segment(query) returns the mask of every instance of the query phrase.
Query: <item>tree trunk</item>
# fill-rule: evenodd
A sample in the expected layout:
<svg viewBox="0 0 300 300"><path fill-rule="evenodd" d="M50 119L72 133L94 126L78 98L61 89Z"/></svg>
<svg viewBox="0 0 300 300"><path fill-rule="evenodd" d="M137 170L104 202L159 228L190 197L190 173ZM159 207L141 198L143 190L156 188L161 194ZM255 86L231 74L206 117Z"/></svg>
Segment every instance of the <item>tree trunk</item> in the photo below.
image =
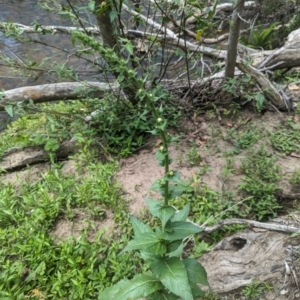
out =
<svg viewBox="0 0 300 300"><path fill-rule="evenodd" d="M116 35L117 30L110 18L111 9L110 4L103 0L95 0L95 5L96 9L101 9L102 7L103 12L96 13L96 17L97 21L103 41L103 44L111 48L115 48L117 44L117 40Z"/></svg>
<svg viewBox="0 0 300 300"><path fill-rule="evenodd" d="M231 22L229 38L228 42L227 55L225 70L225 79L232 78L234 77L235 66L236 62L237 51L239 38L241 20L240 16L241 16L244 8L245 0L238 0L238 2L235 8L234 8L232 17Z"/></svg>

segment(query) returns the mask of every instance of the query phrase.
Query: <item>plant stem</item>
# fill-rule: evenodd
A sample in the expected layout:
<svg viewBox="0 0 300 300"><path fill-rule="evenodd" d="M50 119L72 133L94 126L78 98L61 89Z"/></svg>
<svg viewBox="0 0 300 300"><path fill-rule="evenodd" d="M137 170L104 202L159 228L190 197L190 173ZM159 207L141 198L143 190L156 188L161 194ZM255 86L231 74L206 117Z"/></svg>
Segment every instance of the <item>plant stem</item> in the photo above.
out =
<svg viewBox="0 0 300 300"><path fill-rule="evenodd" d="M167 139L164 131L161 130L160 132L160 136L162 139L163 143L164 151L166 151L165 162L164 167L165 165L165 177L167 177L169 172L169 152ZM166 206L168 205L169 193L169 181L167 180L165 184L164 204Z"/></svg>
<svg viewBox="0 0 300 300"><path fill-rule="evenodd" d="M160 129L158 132L159 135L163 142L163 148L166 153L164 160L165 161L164 165L165 169L165 177L167 177L169 172L169 153L167 137L166 136L165 131ZM159 115L155 106L152 102L152 101L151 97L147 97L147 101L156 119L160 118L159 117ZM169 193L169 183L168 179L165 183L164 203L165 207L166 206L168 205Z"/></svg>

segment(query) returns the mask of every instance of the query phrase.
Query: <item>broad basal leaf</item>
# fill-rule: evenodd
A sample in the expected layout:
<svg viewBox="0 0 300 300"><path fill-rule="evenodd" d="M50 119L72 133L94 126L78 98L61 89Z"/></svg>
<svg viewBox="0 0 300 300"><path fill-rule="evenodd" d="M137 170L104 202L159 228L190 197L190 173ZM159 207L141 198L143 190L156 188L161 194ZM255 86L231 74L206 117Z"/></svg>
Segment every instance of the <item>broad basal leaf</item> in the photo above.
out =
<svg viewBox="0 0 300 300"><path fill-rule="evenodd" d="M178 300L178 296L177 296L172 293L171 293L165 289L164 290L155 292L155 293L147 298L147 299L152 300Z"/></svg>
<svg viewBox="0 0 300 300"><path fill-rule="evenodd" d="M160 233L159 236L155 233L151 232L147 232L140 236L135 238L128 243L121 253L128 251L137 250L148 250L146 251L152 254L164 254L166 251L166 247L163 243L162 239L160 237Z"/></svg>
<svg viewBox="0 0 300 300"><path fill-rule="evenodd" d="M188 279L187 272L183 263L181 259L174 257L164 259L158 259L151 264L152 269L154 274L162 283L165 287L173 293L181 297L185 300L194 300Z"/></svg>
<svg viewBox="0 0 300 300"><path fill-rule="evenodd" d="M183 260L188 276L189 281L193 284L199 284L199 283L203 285L209 286L209 284L207 280L207 275L206 271L202 265L196 260L191 258L188 258Z"/></svg>
<svg viewBox="0 0 300 300"><path fill-rule="evenodd" d="M205 295L203 291L195 284L193 285L192 283L191 287L192 293L195 298L196 296L198 300L198 297L203 296Z"/></svg>
<svg viewBox="0 0 300 300"><path fill-rule="evenodd" d="M116 300L128 300L137 299L142 297L146 297L151 294L158 290L163 288L162 284L158 279L153 276L141 274L137 275L131 280L122 281L116 285L105 290L99 295L98 300L109 300L111 299Z"/></svg>
<svg viewBox="0 0 300 300"><path fill-rule="evenodd" d="M190 222L181 221L177 221L173 222L168 222L165 228L164 238L170 240L170 241L175 240L179 240L184 238L190 235L204 231L203 230L203 229L195 225Z"/></svg>
<svg viewBox="0 0 300 300"><path fill-rule="evenodd" d="M130 220L132 224L135 236L138 237L142 235L147 232L153 232L151 228L133 216L130 216Z"/></svg>
<svg viewBox="0 0 300 300"><path fill-rule="evenodd" d="M111 300L115 300L117 299L116 296L120 291L122 288L126 286L129 282L129 280L125 279L127 280L122 280L120 281L115 285L107 288L99 294L98 299L99 300L104 300L102 299Z"/></svg>
<svg viewBox="0 0 300 300"><path fill-rule="evenodd" d="M190 204L186 204L188 205L185 205L183 209L177 212L172 216L171 220L174 221L186 221L187 218L189 214L190 210Z"/></svg>

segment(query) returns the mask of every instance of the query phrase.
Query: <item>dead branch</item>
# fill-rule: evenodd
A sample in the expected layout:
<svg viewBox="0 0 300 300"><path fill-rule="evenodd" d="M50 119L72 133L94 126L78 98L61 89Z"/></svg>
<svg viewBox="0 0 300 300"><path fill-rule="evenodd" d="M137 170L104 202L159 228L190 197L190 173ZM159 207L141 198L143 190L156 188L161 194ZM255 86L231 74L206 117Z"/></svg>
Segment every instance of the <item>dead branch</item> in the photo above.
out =
<svg viewBox="0 0 300 300"><path fill-rule="evenodd" d="M207 227L203 227L204 231L200 234L210 234L215 231L218 230L224 226L231 225L243 225L249 228L257 228L272 231L287 233L300 233L300 227L295 225L286 225L275 223L264 223L256 221L243 219L230 219L228 220L222 220L220 221L216 224L212 226Z"/></svg>
<svg viewBox="0 0 300 300"><path fill-rule="evenodd" d="M276 56L273 50L271 51L261 51L252 49L248 49L246 53L249 59L253 61L253 66L258 66L265 60L264 64L267 70L271 70L294 67L300 66L300 38L299 29L294 31L288 36L288 40L284 48L279 54L277 49L276 52ZM128 30L126 34L141 38L145 38L153 41L153 37L158 41L163 41L169 44L177 47L186 48L190 51L195 52L202 53L207 56L223 60L226 58L226 51L203 46L186 41L177 37L177 35L171 30L161 26L161 24L157 23L151 19L147 18L136 12L131 10L130 8L125 5L124 7L127 12L135 16L138 16L144 19L148 24L153 26L162 33L158 34L133 30ZM58 33L70 34L74 31L83 31L83 29L76 27L52 26L41 26L36 28L32 26L28 26L18 23L12 23L0 22L0 29L5 31L8 26L14 26L27 33L36 33L48 31L53 34ZM200 41L200 43L213 44L227 38L228 34L224 34L216 38L205 38ZM98 27L87 27L85 30L96 35L100 33ZM242 45L239 45L239 48L246 48Z"/></svg>
<svg viewBox="0 0 300 300"><path fill-rule="evenodd" d="M113 84L98 82L87 82L83 83L73 82L63 82L65 83L60 83L40 85L28 87L23 87L10 90L0 93L0 111L3 111L5 106L19 102L27 103L31 100L35 103L39 103L55 101L62 100L74 100L87 97L103 97L106 92L110 91L110 92L114 91L118 93L118 84Z"/></svg>
<svg viewBox="0 0 300 300"><path fill-rule="evenodd" d="M278 91L272 84L269 80L267 80L269 79L256 69L242 61L243 60L237 60L236 65L240 70L246 74L249 74L258 84L261 88L266 98L270 101L278 108L284 108L284 100Z"/></svg>
<svg viewBox="0 0 300 300"><path fill-rule="evenodd" d="M39 33L60 34L71 34L73 30L74 31L78 31L91 33L95 35L100 35L100 31L98 26L91 27L87 27L84 29L80 27L53 26L51 25L49 26L44 25L34 26L29 26L19 23L4 22L0 22L0 29L4 30L5 31L11 27L16 28L21 31L30 34Z"/></svg>
<svg viewBox="0 0 300 300"><path fill-rule="evenodd" d="M146 17L141 14L134 11L130 9L127 5L123 4L122 6L123 10L132 15L136 17L138 17L142 19L148 24L152 26L165 35L167 39L167 42L176 46L188 48L188 50L195 52L195 51L203 53L203 54L208 56L213 57L220 59L224 59L226 56L226 51L218 50L212 48L199 45L196 45L190 42L180 38L178 38L176 34L171 30L154 21L154 20L148 17Z"/></svg>
<svg viewBox="0 0 300 300"><path fill-rule="evenodd" d="M230 12L234 9L235 5L234 3L224 3L216 6L216 10L215 15L222 11L225 12ZM186 24L192 24L196 22L197 22L197 17L203 16L204 12L205 11L197 10L194 15L194 16L188 18L186 22ZM245 1L244 9L252 9L256 7L256 5L255 1L247 1L246 3ZM211 11L213 8L214 7L210 7Z"/></svg>

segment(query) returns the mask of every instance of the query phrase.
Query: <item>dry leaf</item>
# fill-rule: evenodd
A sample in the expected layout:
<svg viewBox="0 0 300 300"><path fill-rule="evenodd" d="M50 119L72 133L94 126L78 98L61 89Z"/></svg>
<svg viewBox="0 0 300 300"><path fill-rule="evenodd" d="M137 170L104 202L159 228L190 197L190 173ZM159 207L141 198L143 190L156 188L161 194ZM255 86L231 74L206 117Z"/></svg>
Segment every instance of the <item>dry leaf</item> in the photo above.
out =
<svg viewBox="0 0 300 300"><path fill-rule="evenodd" d="M298 86L294 84L291 85L287 88L290 90L299 90L300 89L299 86Z"/></svg>
<svg viewBox="0 0 300 300"><path fill-rule="evenodd" d="M201 122L200 123L204 121L204 116L197 116L197 119L196 117L197 122Z"/></svg>
<svg viewBox="0 0 300 300"><path fill-rule="evenodd" d="M247 118L244 122L245 125L253 119L249 117L250 118Z"/></svg>
<svg viewBox="0 0 300 300"><path fill-rule="evenodd" d="M294 120L295 123L298 123L299 121L299 117L298 116L294 116L293 120Z"/></svg>
<svg viewBox="0 0 300 300"><path fill-rule="evenodd" d="M206 141L210 139L211 137L207 135L204 135L200 137L202 139L200 140Z"/></svg>
<svg viewBox="0 0 300 300"><path fill-rule="evenodd" d="M163 142L161 139L157 139L159 140L156 140L154 147L156 148L160 146Z"/></svg>
<svg viewBox="0 0 300 300"><path fill-rule="evenodd" d="M290 154L291 157L300 158L300 154L293 152Z"/></svg>
<svg viewBox="0 0 300 300"><path fill-rule="evenodd" d="M199 146L202 146L206 144L206 142L198 140L197 143Z"/></svg>

